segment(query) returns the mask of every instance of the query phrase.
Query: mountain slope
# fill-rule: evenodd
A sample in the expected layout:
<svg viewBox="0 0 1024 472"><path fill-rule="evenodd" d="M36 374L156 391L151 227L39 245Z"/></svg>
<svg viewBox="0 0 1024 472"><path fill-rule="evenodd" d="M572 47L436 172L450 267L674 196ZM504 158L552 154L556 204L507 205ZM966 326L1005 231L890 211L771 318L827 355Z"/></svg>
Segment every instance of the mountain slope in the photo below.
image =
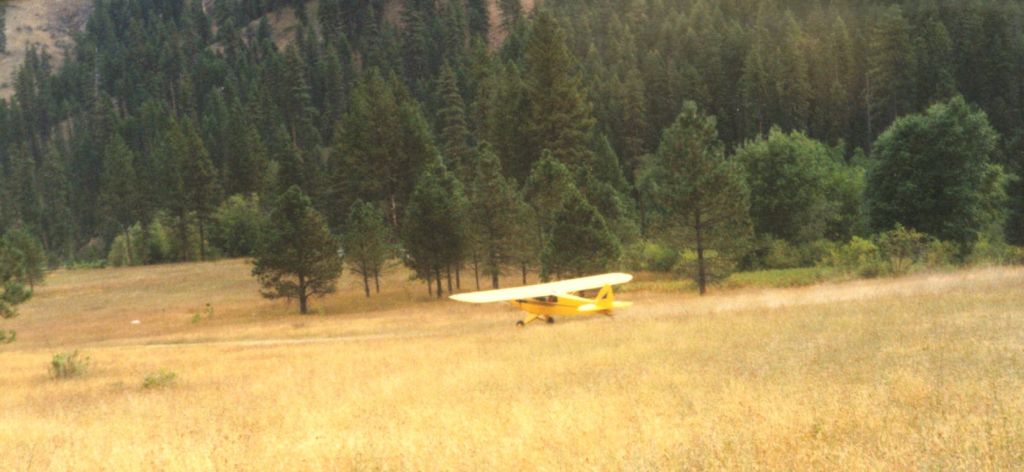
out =
<svg viewBox="0 0 1024 472"><path fill-rule="evenodd" d="M92 8L93 0L14 0L1 3L6 5L6 19L7 51L0 55L0 97L9 97L13 92L13 77L24 59L25 51L34 46L49 53L58 64L63 58L63 49L71 45L71 36L82 29Z"/></svg>

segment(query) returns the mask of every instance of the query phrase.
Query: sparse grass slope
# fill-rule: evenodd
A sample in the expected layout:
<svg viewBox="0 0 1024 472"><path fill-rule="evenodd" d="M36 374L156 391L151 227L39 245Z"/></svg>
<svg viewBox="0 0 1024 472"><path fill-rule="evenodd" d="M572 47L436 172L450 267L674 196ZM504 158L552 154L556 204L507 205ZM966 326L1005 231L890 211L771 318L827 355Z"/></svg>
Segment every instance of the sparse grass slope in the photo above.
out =
<svg viewBox="0 0 1024 472"><path fill-rule="evenodd" d="M389 278L385 297L363 302L354 279L345 278L342 292L323 301L325 316L298 317L282 304L261 300L243 262L55 273L16 322L20 341L0 349L0 438L7 468L46 470L83 469L445 469L449 470L754 468L781 469L1017 469L1024 458L1024 269L993 269L795 288L721 291L704 298L639 291L622 295L638 304L613 319L560 320L553 326L510 327L518 315L508 307L428 302L421 285L404 283L402 273ZM47 365L54 351L80 348L92 358L87 376L61 382L47 378ZM172 389L143 389L139 379L163 368L179 374ZM210 301L215 315L192 324L190 312ZM133 329L128 323L134 317L144 321Z"/></svg>

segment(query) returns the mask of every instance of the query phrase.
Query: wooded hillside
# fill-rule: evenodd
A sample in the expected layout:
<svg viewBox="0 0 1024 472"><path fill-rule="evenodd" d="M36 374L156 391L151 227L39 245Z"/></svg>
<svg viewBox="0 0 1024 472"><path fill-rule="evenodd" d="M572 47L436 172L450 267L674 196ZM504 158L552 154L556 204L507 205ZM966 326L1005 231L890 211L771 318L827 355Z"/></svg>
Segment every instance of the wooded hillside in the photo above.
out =
<svg viewBox="0 0 1024 472"><path fill-rule="evenodd" d="M662 166L690 163L679 175L697 176L711 168L732 176L691 183L728 182L729 194L714 186L701 191L721 194L705 203L742 202L726 218L747 244L709 249L715 263L762 266L776 241L794 247L887 231L895 221L959 245L962 258L979 239L1024 243L1024 191L1012 174L1024 174L1024 5L1015 1L973 1L549 0L527 15L518 0L498 0L499 22L492 21L487 0L320 0L314 8L286 0L97 0L88 24L58 69L45 54L29 50L10 99L0 101L0 230L22 227L39 238L55 263L107 259L133 264L251 254L258 229L238 230L238 222L265 217L276 198L293 185L301 188L335 233L344 233L355 202L367 202L379 209L400 256L427 277L470 265L482 273L542 266L554 276L596 269L560 248L574 248L606 265L616 265L641 240L656 240L703 258L701 243L677 224L694 203L663 198ZM928 146L903 148L882 133L906 115L919 116L901 136L913 139L915 127L970 122L980 127L946 162L953 168L980 169L974 181L924 175L914 195L963 194L962 212L937 216L939 223L900 220L905 201L888 201L876 146L925 154L901 171L917 177L934 166ZM293 7L298 21L284 47L277 46L267 12ZM968 233L951 237L940 228L964 222ZM707 145L673 157L669 155L694 139ZM496 27L506 36L500 47L488 44ZM433 241L412 233L442 230ZM680 142L662 132L675 124ZM487 226L500 218L512 225Z"/></svg>

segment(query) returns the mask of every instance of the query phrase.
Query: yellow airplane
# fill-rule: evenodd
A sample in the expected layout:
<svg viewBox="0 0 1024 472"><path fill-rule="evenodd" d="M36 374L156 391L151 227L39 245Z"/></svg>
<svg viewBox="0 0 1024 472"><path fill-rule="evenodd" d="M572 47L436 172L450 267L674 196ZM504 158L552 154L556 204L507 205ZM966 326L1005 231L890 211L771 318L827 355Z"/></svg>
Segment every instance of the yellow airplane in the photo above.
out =
<svg viewBox="0 0 1024 472"><path fill-rule="evenodd" d="M601 314L611 316L612 309L631 306L632 302L616 301L611 286L629 282L634 276L623 273L605 274L527 286L451 295L450 298L457 301L477 304L499 302L511 302L514 306L530 314L525 319L517 321L516 325L521 327L535 320L543 320L550 324L554 322L554 316L581 316ZM575 295L572 293L597 288L601 288L596 298L590 299Z"/></svg>

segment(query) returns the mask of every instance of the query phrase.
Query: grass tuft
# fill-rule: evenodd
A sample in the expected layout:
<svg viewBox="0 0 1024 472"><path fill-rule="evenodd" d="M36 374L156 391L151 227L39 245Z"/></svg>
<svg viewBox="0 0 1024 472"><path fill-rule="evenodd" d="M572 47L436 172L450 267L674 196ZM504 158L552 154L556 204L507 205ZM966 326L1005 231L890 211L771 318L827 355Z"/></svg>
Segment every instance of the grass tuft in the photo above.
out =
<svg viewBox="0 0 1024 472"><path fill-rule="evenodd" d="M51 360L50 369L51 377L55 379L67 379L84 375L87 371L90 358L86 356L82 356L78 350L71 352L63 352L55 354Z"/></svg>
<svg viewBox="0 0 1024 472"><path fill-rule="evenodd" d="M148 373L143 380L143 388L148 389L155 389L169 387L175 384L177 379L177 375L175 372L164 369L160 369L159 371Z"/></svg>

